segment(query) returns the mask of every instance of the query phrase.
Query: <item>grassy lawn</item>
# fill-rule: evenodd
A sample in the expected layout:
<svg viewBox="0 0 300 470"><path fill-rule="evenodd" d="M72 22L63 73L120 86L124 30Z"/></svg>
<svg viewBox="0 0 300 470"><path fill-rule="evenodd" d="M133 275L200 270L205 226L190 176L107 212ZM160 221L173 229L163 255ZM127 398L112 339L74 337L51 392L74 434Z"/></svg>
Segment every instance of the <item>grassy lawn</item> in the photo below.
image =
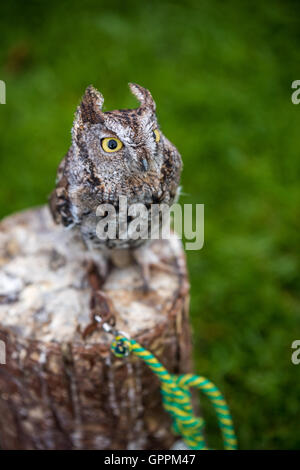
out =
<svg viewBox="0 0 300 470"><path fill-rule="evenodd" d="M0 216L44 202L53 186L57 165L69 146L73 113L86 86L92 82L105 96L105 110L137 106L129 91L126 82L133 81L150 88L158 106L158 114L163 131L180 150L184 162L182 203L205 203L205 244L202 250L187 253L192 289L191 315L194 334L195 369L218 384L229 400L242 449L300 449L299 413L300 409L300 367L291 364L291 342L300 338L300 258L300 183L300 107L291 103L291 82L300 78L299 44L300 36L299 12L294 1L248 2L207 0L134 2L104 2L96 1L64 2L13 1L1 6L0 29L0 78L7 83L7 105L0 105ZM210 446L220 446L220 441L215 419L208 403L203 400L207 422Z"/></svg>

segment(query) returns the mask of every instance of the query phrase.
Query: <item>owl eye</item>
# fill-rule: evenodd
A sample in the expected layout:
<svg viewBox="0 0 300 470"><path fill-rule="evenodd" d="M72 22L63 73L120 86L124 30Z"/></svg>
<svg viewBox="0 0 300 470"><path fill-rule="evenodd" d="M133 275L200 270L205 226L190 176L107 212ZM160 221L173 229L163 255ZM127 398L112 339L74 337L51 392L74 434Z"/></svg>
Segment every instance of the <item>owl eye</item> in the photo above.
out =
<svg viewBox="0 0 300 470"><path fill-rule="evenodd" d="M109 137L107 138L103 138L101 142L102 147L105 152L111 153L119 151L123 146L123 144L120 140L116 138Z"/></svg>
<svg viewBox="0 0 300 470"><path fill-rule="evenodd" d="M160 133L158 129L156 128L157 129L153 130L153 136L156 142L158 143L160 140Z"/></svg>

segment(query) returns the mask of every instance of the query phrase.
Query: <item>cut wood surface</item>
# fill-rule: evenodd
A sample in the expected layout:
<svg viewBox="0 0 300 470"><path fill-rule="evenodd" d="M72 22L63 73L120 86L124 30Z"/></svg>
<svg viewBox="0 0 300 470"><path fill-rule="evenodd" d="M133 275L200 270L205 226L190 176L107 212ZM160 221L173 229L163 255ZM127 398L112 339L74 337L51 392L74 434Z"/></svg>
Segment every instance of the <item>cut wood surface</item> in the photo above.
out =
<svg viewBox="0 0 300 470"><path fill-rule="evenodd" d="M6 345L6 364L0 365L0 446L5 449L168 449L174 441L169 417L162 408L159 381L141 360L132 356L122 359L115 358L110 351L111 336L99 328L91 327L91 298L94 294L91 279L91 266L101 266L101 255L87 251L71 232L53 223L47 206L13 215L3 220L0 225L0 338ZM145 294L141 288L141 277L139 267L133 263L120 267L112 267L101 289L115 315L116 327L136 339L148 349L173 373L191 372L191 346L188 316L189 286L187 279L184 254L180 242L175 238L153 242L152 248L168 269L153 266L151 272L150 291Z"/></svg>

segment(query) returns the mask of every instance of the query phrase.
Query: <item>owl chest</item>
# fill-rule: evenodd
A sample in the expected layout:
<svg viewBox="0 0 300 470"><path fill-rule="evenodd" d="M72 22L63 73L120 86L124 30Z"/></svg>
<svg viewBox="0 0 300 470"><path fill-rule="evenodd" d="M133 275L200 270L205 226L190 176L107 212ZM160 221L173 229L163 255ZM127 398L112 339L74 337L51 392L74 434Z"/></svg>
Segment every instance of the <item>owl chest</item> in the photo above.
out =
<svg viewBox="0 0 300 470"><path fill-rule="evenodd" d="M89 248L96 249L137 248L152 238L158 238L159 231L164 222L162 213L159 209L159 205L136 203L127 205L122 199L120 203L117 207L110 205L100 205L94 213L82 214L80 224L77 225L84 241Z"/></svg>

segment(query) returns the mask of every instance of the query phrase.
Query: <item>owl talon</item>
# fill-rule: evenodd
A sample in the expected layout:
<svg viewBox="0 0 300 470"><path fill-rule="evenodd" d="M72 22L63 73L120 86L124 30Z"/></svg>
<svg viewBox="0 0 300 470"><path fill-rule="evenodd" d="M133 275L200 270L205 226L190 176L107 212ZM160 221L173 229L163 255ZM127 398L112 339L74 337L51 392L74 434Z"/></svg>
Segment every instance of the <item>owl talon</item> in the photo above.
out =
<svg viewBox="0 0 300 470"><path fill-rule="evenodd" d="M142 293L142 294L146 295L153 291L153 287L152 289L148 281L143 281L143 284L142 285L138 287L138 291L139 289Z"/></svg>
<svg viewBox="0 0 300 470"><path fill-rule="evenodd" d="M140 287L141 291L144 293L142 294L147 294L153 290L150 286L150 264L144 262L141 264L139 264L139 266L141 270L142 284Z"/></svg>
<svg viewBox="0 0 300 470"><path fill-rule="evenodd" d="M174 267L170 266L165 260L160 259L158 255L151 249L151 245L152 244L140 247L133 252L133 256L136 262L140 269L141 273L142 280L142 284L139 288L146 294L150 292L156 290L151 287L151 270L157 270L169 274L174 274Z"/></svg>

